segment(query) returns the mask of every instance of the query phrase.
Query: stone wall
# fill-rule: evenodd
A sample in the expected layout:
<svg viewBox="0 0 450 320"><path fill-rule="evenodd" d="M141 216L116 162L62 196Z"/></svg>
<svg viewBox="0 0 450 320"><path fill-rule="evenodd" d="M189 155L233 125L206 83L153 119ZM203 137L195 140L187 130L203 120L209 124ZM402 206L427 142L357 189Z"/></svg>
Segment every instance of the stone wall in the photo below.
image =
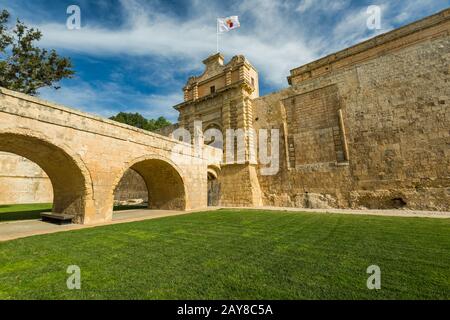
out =
<svg viewBox="0 0 450 320"><path fill-rule="evenodd" d="M147 187L143 178L135 171L130 169L126 171L123 177L120 181L114 193L114 199L116 203L120 204L124 204L141 203L148 202L148 192Z"/></svg>
<svg viewBox="0 0 450 320"><path fill-rule="evenodd" d="M353 63L347 63L352 59L346 56L346 67L331 67L320 74L314 74L314 68L328 67L314 65L298 69L310 73L307 77L299 71L294 71L290 79L292 86L279 92L253 100L256 128L279 128L281 132L281 171L275 176L258 176L265 205L306 207L399 208L438 210L450 210L450 39L449 14L444 12L439 23L400 38L395 46L390 41L376 47L377 55L367 51L365 59L355 58Z"/></svg>

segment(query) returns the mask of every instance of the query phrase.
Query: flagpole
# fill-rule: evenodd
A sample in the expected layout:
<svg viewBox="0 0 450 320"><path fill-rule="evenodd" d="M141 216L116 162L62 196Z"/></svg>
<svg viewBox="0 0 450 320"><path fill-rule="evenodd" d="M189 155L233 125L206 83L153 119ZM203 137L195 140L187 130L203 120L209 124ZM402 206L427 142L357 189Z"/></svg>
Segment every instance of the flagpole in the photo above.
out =
<svg viewBox="0 0 450 320"><path fill-rule="evenodd" d="M219 53L219 23L217 18L216 20L216 41L217 39L216 46L216 53Z"/></svg>

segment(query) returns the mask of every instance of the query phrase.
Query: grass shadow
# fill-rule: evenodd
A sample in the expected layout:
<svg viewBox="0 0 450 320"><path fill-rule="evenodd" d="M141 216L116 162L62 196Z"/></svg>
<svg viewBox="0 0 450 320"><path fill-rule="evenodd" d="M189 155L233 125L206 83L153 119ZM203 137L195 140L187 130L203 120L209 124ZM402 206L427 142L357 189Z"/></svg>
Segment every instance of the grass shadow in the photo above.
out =
<svg viewBox="0 0 450 320"><path fill-rule="evenodd" d="M128 210L143 209L148 209L148 206L146 205L116 205L118 206L114 206L113 211L124 211Z"/></svg>
<svg viewBox="0 0 450 320"><path fill-rule="evenodd" d="M10 205L8 206L1 206L0 217L0 222L7 222L25 220L31 220L40 219L40 213L45 212L51 212L52 208L51 205L47 206L42 206L44 205L37 206L33 209L27 209L22 206L24 205Z"/></svg>
<svg viewBox="0 0 450 320"><path fill-rule="evenodd" d="M13 205L0 205L0 223L5 222L17 221L26 220L33 220L40 219L40 213L45 212L52 212L52 204L15 204ZM145 205L118 205L113 207L113 211L119 211L139 209L145 209L148 207Z"/></svg>

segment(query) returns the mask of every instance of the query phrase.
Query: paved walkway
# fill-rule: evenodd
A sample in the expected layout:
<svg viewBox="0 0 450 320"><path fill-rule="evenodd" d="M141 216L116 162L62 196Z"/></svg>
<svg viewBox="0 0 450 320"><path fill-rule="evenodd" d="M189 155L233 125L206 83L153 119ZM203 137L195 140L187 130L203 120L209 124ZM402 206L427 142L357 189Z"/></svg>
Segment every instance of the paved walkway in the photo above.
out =
<svg viewBox="0 0 450 320"><path fill-rule="evenodd" d="M388 216L411 217L434 218L439 218L443 219L450 218L450 212L446 211L429 211L409 210L395 209L381 210L367 209L363 210L347 209L309 209L303 208L281 207L264 207L252 208L249 209L253 209L262 210L285 211L299 212L322 213L352 214L361 215L367 215ZM233 209L248 209L250 208L238 207L233 207Z"/></svg>
<svg viewBox="0 0 450 320"><path fill-rule="evenodd" d="M210 207L204 210L186 211L150 210L140 209L114 212L113 220L109 222L89 225L79 225L75 224L67 225L58 225L36 220L17 221L0 223L0 241L5 241L32 236L87 228L138 221L153 219L157 218L187 214L195 212L218 210L221 207ZM297 212L326 213L370 215L412 217L441 218L450 218L450 212L419 211L405 210L360 210L338 209L315 209L293 208L265 207L253 208L251 209L258 210L288 211ZM231 209L242 209L249 210L249 208L237 207Z"/></svg>
<svg viewBox="0 0 450 320"><path fill-rule="evenodd" d="M112 221L103 223L84 225L75 224L65 225L59 225L41 221L42 220L27 220L7 222L0 223L0 242L10 240L36 235L48 234L52 233L89 228L108 225L139 221L171 216L187 214L194 212L194 211L180 211L158 210L152 210L138 209L134 210L118 211L114 212ZM195 212L198 212L202 210L197 210Z"/></svg>

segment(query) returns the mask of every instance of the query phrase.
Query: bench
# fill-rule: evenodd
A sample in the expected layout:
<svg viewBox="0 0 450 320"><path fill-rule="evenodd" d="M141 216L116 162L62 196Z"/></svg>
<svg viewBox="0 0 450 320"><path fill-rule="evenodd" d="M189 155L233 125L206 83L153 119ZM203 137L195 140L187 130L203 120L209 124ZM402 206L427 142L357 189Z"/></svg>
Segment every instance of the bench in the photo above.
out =
<svg viewBox="0 0 450 320"><path fill-rule="evenodd" d="M60 225L67 224L71 224L73 219L76 216L72 215L63 214L53 213L40 213L40 215L42 219L42 221L45 221L59 224Z"/></svg>

